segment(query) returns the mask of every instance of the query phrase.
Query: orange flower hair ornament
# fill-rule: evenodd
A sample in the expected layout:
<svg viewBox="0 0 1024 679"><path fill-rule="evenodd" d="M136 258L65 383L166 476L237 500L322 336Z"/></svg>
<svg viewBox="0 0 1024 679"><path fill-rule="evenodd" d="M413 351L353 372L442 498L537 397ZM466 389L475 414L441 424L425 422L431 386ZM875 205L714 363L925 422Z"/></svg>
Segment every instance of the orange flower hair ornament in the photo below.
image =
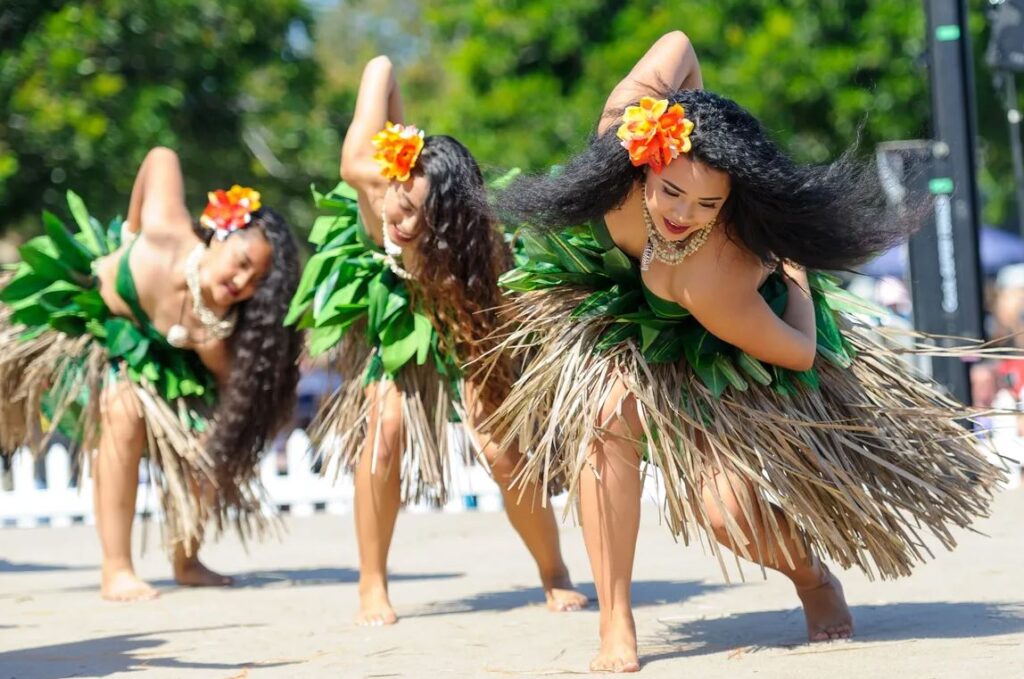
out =
<svg viewBox="0 0 1024 679"><path fill-rule="evenodd" d="M407 181L424 145L424 132L413 125L406 126L399 123L392 123L388 121L384 129L377 133L371 140L373 145L377 150L373 157L381 166L381 173L384 177L402 182Z"/></svg>
<svg viewBox="0 0 1024 679"><path fill-rule="evenodd" d="M670 107L667 99L658 100L645 95L638 104L625 109L622 123L617 132L622 145L628 152L633 166L649 165L655 173L660 173L662 168L681 154L689 152L691 148L690 135L694 128L694 123L685 117L685 110L678 102Z"/></svg>
<svg viewBox="0 0 1024 679"><path fill-rule="evenodd" d="M227 191L220 189L208 193L208 203L200 218L200 223L204 226L214 230L214 234L217 239L223 241L233 232L247 227L251 221L251 213L261 208L260 193L250 188L235 184Z"/></svg>

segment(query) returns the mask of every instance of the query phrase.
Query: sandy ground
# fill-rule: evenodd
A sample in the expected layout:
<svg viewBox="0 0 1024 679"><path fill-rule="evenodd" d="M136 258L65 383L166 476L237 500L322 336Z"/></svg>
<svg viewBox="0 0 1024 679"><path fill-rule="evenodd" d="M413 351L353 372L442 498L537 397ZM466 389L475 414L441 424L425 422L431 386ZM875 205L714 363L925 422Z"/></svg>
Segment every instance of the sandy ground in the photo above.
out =
<svg viewBox="0 0 1024 679"><path fill-rule="evenodd" d="M288 521L289 534L282 542L253 546L248 554L230 537L206 549L203 556L211 566L238 575L237 587L215 591L174 588L164 556L154 547L138 562L140 573L163 589L158 601L132 604L103 603L97 595L99 550L91 527L0 530L0 678L117 677L125 676L210 678L321 677L523 677L583 674L596 648L597 610L568 614L547 613L529 559L501 514L401 515L393 555L393 600L403 620L391 628L356 628L350 621L356 605L356 555L350 517L318 516ZM638 550L634 589L644 677L859 678L1024 677L1024 491L1003 493L991 518L977 526L986 536L962 532L960 548L920 568L912 579L874 584L858 573L845 573L844 584L856 618L858 640L812 646L803 644L803 619L790 585L775 575L764 582L751 567L747 584L728 585L700 547L675 545L647 506ZM566 559L582 590L594 596L579 530L567 526L562 535Z"/></svg>

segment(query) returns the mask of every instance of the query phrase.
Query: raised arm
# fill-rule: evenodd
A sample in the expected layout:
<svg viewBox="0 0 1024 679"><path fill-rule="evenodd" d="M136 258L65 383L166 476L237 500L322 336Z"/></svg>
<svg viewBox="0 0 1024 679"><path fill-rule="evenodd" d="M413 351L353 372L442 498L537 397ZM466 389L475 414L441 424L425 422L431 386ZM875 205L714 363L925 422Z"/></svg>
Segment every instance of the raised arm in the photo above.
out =
<svg viewBox="0 0 1024 679"><path fill-rule="evenodd" d="M396 123L403 123L403 110L401 97L391 61L387 56L380 55L370 60L364 69L357 97L355 111L343 143L341 153L341 177L357 189L365 189L367 185L386 184L375 161L373 161L374 148L371 142L372 137L383 128L388 121Z"/></svg>
<svg viewBox="0 0 1024 679"><path fill-rule="evenodd" d="M702 89L703 84L698 60L689 38L681 31L674 31L664 35L655 42L627 75L613 90L606 102L598 133L602 133L614 122L620 110L646 95L652 95L661 85L667 85L673 89Z"/></svg>
<svg viewBox="0 0 1024 679"><path fill-rule="evenodd" d="M131 195L126 229L133 234L144 233L149 238L179 238L191 229L191 218L185 202L184 180L177 154L173 150L157 146L148 152L137 173Z"/></svg>

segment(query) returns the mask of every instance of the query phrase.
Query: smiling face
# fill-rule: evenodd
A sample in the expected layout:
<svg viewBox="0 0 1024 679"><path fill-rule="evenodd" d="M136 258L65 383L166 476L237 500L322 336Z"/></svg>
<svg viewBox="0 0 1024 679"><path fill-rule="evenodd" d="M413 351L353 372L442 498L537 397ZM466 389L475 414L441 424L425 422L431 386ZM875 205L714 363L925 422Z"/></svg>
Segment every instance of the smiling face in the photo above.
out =
<svg viewBox="0 0 1024 679"><path fill-rule="evenodd" d="M414 173L407 182L392 181L384 198L383 217L383 227L391 240L400 247L406 247L412 244L423 231L422 209L428 193L429 181L422 174Z"/></svg>
<svg viewBox="0 0 1024 679"><path fill-rule="evenodd" d="M218 307L228 307L251 298L269 271L271 263L272 247L259 228L250 227L230 235L223 241L213 238L200 265L200 284L209 299Z"/></svg>
<svg viewBox="0 0 1024 679"><path fill-rule="evenodd" d="M680 240L692 234L694 230L716 219L729 195L731 184L729 176L725 173L693 160L689 154L682 154L663 169L660 175L647 170L645 200L653 222L661 235L668 240Z"/></svg>

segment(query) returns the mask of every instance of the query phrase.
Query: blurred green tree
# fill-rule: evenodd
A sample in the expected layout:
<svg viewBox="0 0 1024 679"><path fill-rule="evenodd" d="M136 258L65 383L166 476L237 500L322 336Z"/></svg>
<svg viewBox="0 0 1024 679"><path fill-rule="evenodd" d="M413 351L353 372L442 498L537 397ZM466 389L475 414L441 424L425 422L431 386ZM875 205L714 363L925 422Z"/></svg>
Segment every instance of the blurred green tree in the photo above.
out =
<svg viewBox="0 0 1024 679"><path fill-rule="evenodd" d="M135 169L149 147L163 144L179 151L185 168L190 204L199 211L206 190L235 182L252 184L264 192L266 201L295 219L295 210L307 215L309 178L320 173L322 149L335 148L338 140L317 101L320 72L311 54L311 12L301 0L101 0L61 2L11 0L0 16L0 228L21 223L34 224L41 207L61 210L63 189L73 187L100 216L125 211Z"/></svg>

